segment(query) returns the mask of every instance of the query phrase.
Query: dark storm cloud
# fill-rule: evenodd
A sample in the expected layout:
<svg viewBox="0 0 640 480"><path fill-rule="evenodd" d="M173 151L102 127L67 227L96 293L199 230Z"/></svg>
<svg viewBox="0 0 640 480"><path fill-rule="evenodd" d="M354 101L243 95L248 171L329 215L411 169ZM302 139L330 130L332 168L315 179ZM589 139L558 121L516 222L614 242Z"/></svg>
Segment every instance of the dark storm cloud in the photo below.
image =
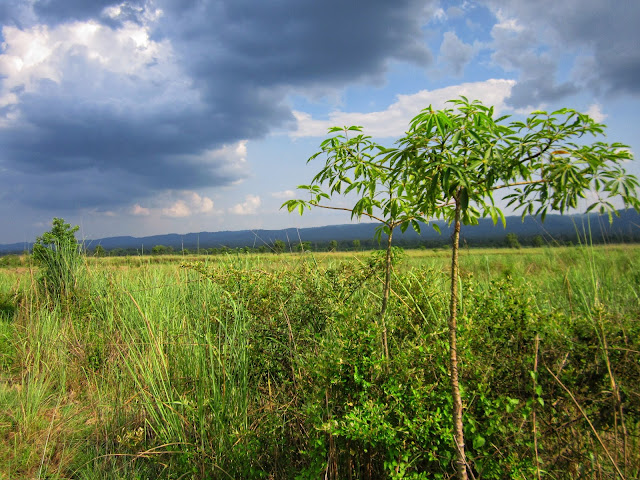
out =
<svg viewBox="0 0 640 480"><path fill-rule="evenodd" d="M102 65L83 45L60 52L56 61L62 73L56 80L42 79L24 91L17 87L18 102L0 111L0 165L22 180L6 187L28 204L49 208L127 205L165 189L194 189L206 186L226 185L245 176L246 172L221 158L209 158L206 153L239 140L264 137L271 129L284 127L294 119L286 101L287 93L309 89L341 88L358 81L379 81L391 60L403 60L426 66L432 57L423 44L422 30L425 2L416 0L355 2L282 0L273 2L239 0L219 1L192 0L188 1L162 0L147 4L164 12L158 23L148 23L153 40L171 48L170 57L150 59L143 72L114 71ZM36 2L32 10L40 21L62 26L67 21L94 19L114 30L119 26L103 15L105 7L117 4L111 1L51 0ZM130 1L122 10L124 18L140 4ZM33 175L35 188L16 188ZM134 43L126 53L137 54Z"/></svg>
<svg viewBox="0 0 640 480"><path fill-rule="evenodd" d="M506 38L500 38L500 33L494 31L495 49L494 59L504 66L506 61L523 72L520 82L513 92L510 103L520 106L541 101L550 101L574 93L582 88L588 88L595 93L640 95L640 31L637 27L637 21L640 16L640 1L605 2L600 0L568 0L560 2L553 0L544 0L533 2L529 0L487 1L496 12L500 11L503 17L516 19L521 29ZM549 49L558 56L567 51L583 55L582 68L575 68L571 80L558 84L554 80L561 65L555 63L550 71L546 56Z"/></svg>
<svg viewBox="0 0 640 480"><path fill-rule="evenodd" d="M162 189L186 190L227 184L243 177L246 172L229 170L223 160L199 158L212 143L207 116L188 111L180 113L136 116L134 111L126 118L107 107L79 105L51 97L32 96L23 97L22 112L29 121L29 125L19 125L12 129L0 129L0 143L3 147L4 165L32 186L15 192L26 204L42 208L100 207L109 208L128 204Z"/></svg>
<svg viewBox="0 0 640 480"><path fill-rule="evenodd" d="M434 2L403 0L394 2L375 0L364 3L330 0L322 2L293 0L272 2L245 0L219 2L166 0L160 4L167 13L158 34L171 36L194 77L213 88L242 80L241 88L259 86L339 85L359 79L376 77L384 73L388 62L393 59L411 61L426 66L432 58L423 44L421 25L425 4Z"/></svg>

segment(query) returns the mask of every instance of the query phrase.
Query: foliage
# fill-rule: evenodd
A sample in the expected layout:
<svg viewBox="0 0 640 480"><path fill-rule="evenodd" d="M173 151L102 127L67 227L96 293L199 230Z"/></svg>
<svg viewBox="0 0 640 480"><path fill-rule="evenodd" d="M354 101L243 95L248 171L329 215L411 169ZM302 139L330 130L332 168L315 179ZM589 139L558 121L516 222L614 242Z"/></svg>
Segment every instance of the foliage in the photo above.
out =
<svg viewBox="0 0 640 480"><path fill-rule="evenodd" d="M275 241L272 248L273 253L279 254L284 252L286 248L286 245L284 241L277 239L279 240L275 240Z"/></svg>
<svg viewBox="0 0 640 480"><path fill-rule="evenodd" d="M82 261L78 243L75 237L75 233L79 228L78 226L72 227L61 218L53 218L52 229L37 238L33 248L33 259L40 268L40 281L44 291L54 299L60 299L72 296L77 285L77 274Z"/></svg>
<svg viewBox="0 0 640 480"><path fill-rule="evenodd" d="M379 155L386 150L372 141L370 137L363 135L361 127L331 127L328 132L336 134L320 143L321 150L309 158L309 162L324 154L327 158L324 167L316 174L311 184L298 186L299 189L309 192L311 197L310 201L290 200L283 204L290 212L296 209L302 214L305 208L317 207L347 211L351 213L352 218L365 216L378 221L383 225L377 230L378 239L383 232L389 235L395 227L400 226L403 231L411 224L419 231L419 225L414 221L422 217L406 184L397 180L384 156ZM347 195L351 192L356 193L358 200L351 208L332 207L322 204L323 200L330 199L333 194ZM322 190L321 186L326 184L329 193Z"/></svg>
<svg viewBox="0 0 640 480"><path fill-rule="evenodd" d="M303 242L301 242L297 244L296 245L296 251L303 253L304 252L308 252L312 250L312 247L311 242L307 241Z"/></svg>
<svg viewBox="0 0 640 480"><path fill-rule="evenodd" d="M164 255L168 254L173 253L174 249L170 246L160 245L156 245L152 247L151 252L154 255Z"/></svg>
<svg viewBox="0 0 640 480"><path fill-rule="evenodd" d="M452 478L454 456L447 350L448 275L446 254L409 252L394 268L388 314L390 363L381 358L381 325L377 320L378 280L384 273L385 253L368 256L312 255L226 256L178 269L170 257L117 263L110 257L85 263L84 282L73 303L52 306L29 276L9 270L0 271L0 292L8 314L0 319L0 361L5 375L0 385L0 470L11 478L275 478ZM461 254L460 354L468 458L476 478L537 478L538 467L542 478L615 478L615 469L578 407L552 374L571 392L627 479L640 474L639 330L640 252L636 246L582 247L567 249L472 251ZM612 377L620 393L621 410L611 387Z"/></svg>
<svg viewBox="0 0 640 480"><path fill-rule="evenodd" d="M79 226L72 227L61 218L54 218L52 222L52 229L49 231L44 233L36 239L33 249L34 258L38 261L41 259L44 249L59 250L77 246L77 241L74 234L79 230Z"/></svg>
<svg viewBox="0 0 640 480"><path fill-rule="evenodd" d="M520 243L517 235L513 233L508 233L505 238L505 243L508 248L512 248L516 249L521 248L521 244Z"/></svg>
<svg viewBox="0 0 640 480"><path fill-rule="evenodd" d="M23 258L14 254L4 255L4 256L0 257L0 267L18 267L23 265Z"/></svg>
<svg viewBox="0 0 640 480"><path fill-rule="evenodd" d="M545 242L542 236L540 235L536 235L532 238L532 242L533 246L538 247L543 247L545 244Z"/></svg>
<svg viewBox="0 0 640 480"><path fill-rule="evenodd" d="M639 207L635 192L639 182L634 176L626 174L621 164L632 157L627 146L619 143L608 144L598 141L590 144L578 143L585 136L597 137L604 133L604 125L597 123L587 116L571 109L561 109L551 113L536 110L525 120L506 123L507 117L493 118L493 108L463 98L450 101L457 108L435 111L429 107L412 120L408 134L399 141L399 148L389 150L388 160L404 180L416 179L419 184L417 201L425 215L440 217L453 221L456 203L461 205L461 219L464 224L475 224L479 216L491 216L495 224L504 217L494 203L494 192L509 187L514 188L507 196L510 205L521 210L523 214L539 214L542 220L550 210L562 212L578 207L578 199L587 197L587 193L596 192L598 197L587 209L616 214L611 199L619 196L626 206Z"/></svg>

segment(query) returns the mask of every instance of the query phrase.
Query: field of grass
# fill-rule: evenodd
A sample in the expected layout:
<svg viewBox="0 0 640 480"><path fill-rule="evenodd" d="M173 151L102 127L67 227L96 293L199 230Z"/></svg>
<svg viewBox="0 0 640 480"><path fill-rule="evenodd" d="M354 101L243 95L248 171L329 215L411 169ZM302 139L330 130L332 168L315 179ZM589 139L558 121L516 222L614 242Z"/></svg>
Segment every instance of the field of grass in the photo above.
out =
<svg viewBox="0 0 640 480"><path fill-rule="evenodd" d="M383 273L380 259L370 252L263 255L88 258L71 267L62 290L28 261L0 268L0 479L180 479L229 478L302 479L455 478L448 363L447 329L449 249L408 251L395 267L387 322L390 358L383 356L379 315ZM640 246L461 250L461 301L459 346L466 444L471 470L476 479L640 478Z"/></svg>

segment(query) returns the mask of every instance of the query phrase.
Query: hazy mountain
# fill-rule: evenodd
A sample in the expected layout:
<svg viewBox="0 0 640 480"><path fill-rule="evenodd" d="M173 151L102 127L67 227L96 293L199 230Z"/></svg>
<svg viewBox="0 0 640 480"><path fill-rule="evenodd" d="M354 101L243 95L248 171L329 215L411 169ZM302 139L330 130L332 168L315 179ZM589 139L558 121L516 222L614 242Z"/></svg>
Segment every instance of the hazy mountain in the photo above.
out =
<svg viewBox="0 0 640 480"><path fill-rule="evenodd" d="M150 252L152 247L156 245L170 246L177 250L184 248L193 249L201 248L240 247L258 247L262 245L272 245L277 240L281 240L290 245L294 245L302 241L323 244L335 240L339 242L350 242L356 239L369 243L374 236L377 223L360 223L309 228L273 230L249 230L157 235L144 237L119 236L85 241L86 247L90 250L101 244L107 250L118 248ZM519 216L507 217L507 229L503 228L500 223L496 226L488 219L482 219L477 226L462 226L462 241L466 241L469 245L483 245L500 243L508 233L515 233L521 239L531 238L536 235L542 235L547 241L558 240L574 240L579 232L582 238L589 237L595 242L640 241L640 215L634 211L621 211L610 225L607 216L589 215L576 215L570 216L548 215L543 223L536 217L526 217L523 222ZM429 225L423 225L421 236L409 229L405 234L400 234L399 229L394 234L398 244L432 244L448 242L452 230L445 222L435 222L441 229L440 235ZM18 253L31 248L33 243L16 243L0 245L0 253Z"/></svg>

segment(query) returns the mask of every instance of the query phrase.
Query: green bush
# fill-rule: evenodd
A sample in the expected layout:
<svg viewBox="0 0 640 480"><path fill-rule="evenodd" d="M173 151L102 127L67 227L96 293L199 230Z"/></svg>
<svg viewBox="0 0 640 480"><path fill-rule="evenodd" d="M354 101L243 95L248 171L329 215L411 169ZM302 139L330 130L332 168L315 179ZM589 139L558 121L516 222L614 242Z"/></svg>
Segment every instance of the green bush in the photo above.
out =
<svg viewBox="0 0 640 480"><path fill-rule="evenodd" d="M78 244L75 238L75 233L79 227L72 227L60 218L54 218L52 229L36 239L33 249L33 259L40 268L40 275L39 279L44 292L49 296L56 299L68 298L73 295L77 286L77 279L82 260Z"/></svg>

